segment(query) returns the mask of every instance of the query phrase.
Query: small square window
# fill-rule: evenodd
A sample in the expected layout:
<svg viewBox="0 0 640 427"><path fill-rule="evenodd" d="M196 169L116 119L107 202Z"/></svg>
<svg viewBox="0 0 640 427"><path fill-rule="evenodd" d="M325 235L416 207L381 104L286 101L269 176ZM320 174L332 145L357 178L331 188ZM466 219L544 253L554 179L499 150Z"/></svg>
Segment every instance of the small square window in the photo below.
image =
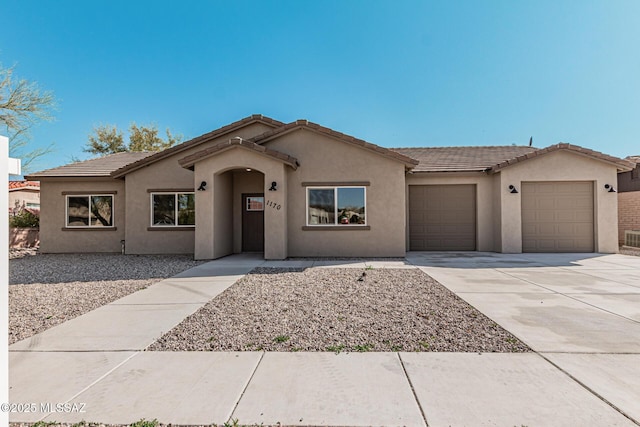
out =
<svg viewBox="0 0 640 427"><path fill-rule="evenodd" d="M249 211L263 211L264 209L264 197L247 197L246 200L246 210Z"/></svg>

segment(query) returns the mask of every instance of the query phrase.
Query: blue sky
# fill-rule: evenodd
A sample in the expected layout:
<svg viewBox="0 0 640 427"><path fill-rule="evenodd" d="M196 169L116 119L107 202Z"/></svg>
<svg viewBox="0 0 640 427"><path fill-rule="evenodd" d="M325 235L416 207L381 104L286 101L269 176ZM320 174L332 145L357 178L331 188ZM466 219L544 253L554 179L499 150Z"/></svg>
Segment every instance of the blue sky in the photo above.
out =
<svg viewBox="0 0 640 427"><path fill-rule="evenodd" d="M278 1L57 1L3 0L3 36L0 40L0 62L4 67L16 65L16 74L54 92L58 105L55 121L34 128L31 149L55 143L55 151L35 165L37 170L69 163L72 157L89 158L81 151L94 124L115 124L124 131L133 120L139 124L153 123L191 138L257 112L285 122L303 118L386 147L469 145L526 145L532 135L535 146L542 147L564 141L622 157L640 153L640 6L639 0L565 1Z"/></svg>

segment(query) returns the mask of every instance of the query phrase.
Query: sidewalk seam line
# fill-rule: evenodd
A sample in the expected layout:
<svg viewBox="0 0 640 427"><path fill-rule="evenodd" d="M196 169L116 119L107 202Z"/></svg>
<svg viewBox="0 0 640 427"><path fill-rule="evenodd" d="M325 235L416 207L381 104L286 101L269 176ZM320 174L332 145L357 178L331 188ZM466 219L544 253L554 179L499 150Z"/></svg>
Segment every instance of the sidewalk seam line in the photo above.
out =
<svg viewBox="0 0 640 427"><path fill-rule="evenodd" d="M409 385L412 393L417 404L421 414L426 426L429 427L429 424L424 410L418 398L413 385L410 379L407 371L403 361L399 352L396 353L398 358L406 379L407 379Z"/></svg>
<svg viewBox="0 0 640 427"><path fill-rule="evenodd" d="M230 415L226 421L228 423L232 423L233 417L241 400L246 392L257 371L257 370L261 363L266 353L263 351L252 373L247 382L243 388L241 393L232 410Z"/></svg>
<svg viewBox="0 0 640 427"><path fill-rule="evenodd" d="M64 404L71 402L72 400L76 398L89 389L105 378L117 369L122 366L134 357L140 353L140 351L136 351L136 352L128 357L123 361L111 369L94 381L77 393L70 398L65 401ZM56 413L52 412L42 417L37 421L42 421L46 418Z"/></svg>
<svg viewBox="0 0 640 427"><path fill-rule="evenodd" d="M565 370L563 368L546 357L542 353L534 352L537 354L561 372L568 376L571 379L598 398L613 409L635 424L640 426L640 422L636 420L622 410L610 401L590 387Z"/></svg>

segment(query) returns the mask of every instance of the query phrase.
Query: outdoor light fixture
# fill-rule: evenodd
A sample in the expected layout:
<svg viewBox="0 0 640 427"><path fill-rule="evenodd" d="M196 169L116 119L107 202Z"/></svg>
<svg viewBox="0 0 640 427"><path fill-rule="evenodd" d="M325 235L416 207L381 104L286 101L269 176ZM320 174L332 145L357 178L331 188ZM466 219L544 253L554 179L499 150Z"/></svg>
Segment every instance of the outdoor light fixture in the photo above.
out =
<svg viewBox="0 0 640 427"><path fill-rule="evenodd" d="M608 192L613 193L617 192L616 191L614 187L608 184L606 184L605 183L604 188L608 190Z"/></svg>
<svg viewBox="0 0 640 427"><path fill-rule="evenodd" d="M515 194L519 193L518 192L518 191L514 185L509 185L509 187L508 187L510 191L510 193Z"/></svg>
<svg viewBox="0 0 640 427"><path fill-rule="evenodd" d="M200 185L197 189L199 191L205 191L206 189L207 183L206 181L202 181Z"/></svg>
<svg viewBox="0 0 640 427"><path fill-rule="evenodd" d="M277 191L277 187L276 189L277 184L276 181L273 181L271 184L271 188L270 186L269 191Z"/></svg>

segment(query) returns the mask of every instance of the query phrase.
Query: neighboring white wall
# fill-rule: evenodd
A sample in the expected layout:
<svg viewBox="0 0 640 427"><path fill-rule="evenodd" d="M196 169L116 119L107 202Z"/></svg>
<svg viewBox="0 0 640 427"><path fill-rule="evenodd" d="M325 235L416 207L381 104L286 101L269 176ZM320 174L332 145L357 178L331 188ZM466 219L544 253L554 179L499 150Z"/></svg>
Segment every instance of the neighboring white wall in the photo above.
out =
<svg viewBox="0 0 640 427"><path fill-rule="evenodd" d="M594 197L595 251L602 253L616 253L618 249L617 235L618 231L617 202L616 193L608 193L604 186L605 184L616 185L617 171L615 166L572 152L560 150L510 166L502 170L496 178L499 182L500 196L502 200L500 214L502 219L501 238L501 248L503 253L522 253L522 224L521 193L513 194L509 193L508 185L514 185L521 192L522 182L551 181L594 181Z"/></svg>
<svg viewBox="0 0 640 427"><path fill-rule="evenodd" d="M0 268L1 272L0 287L0 313L3 325L8 325L8 247L7 243L9 238L8 229L8 221L6 216L0 227L0 241L5 243L0 245ZM8 367L8 329L7 326L0 328L0 403L5 403L9 402ZM8 138L0 135L0 176L5 177L9 176L9 159L8 155L9 151L8 147L9 143ZM5 184L0 197L0 211L6 215L8 211L8 186ZM8 412L0 411L0 425L8 425L9 421Z"/></svg>
<svg viewBox="0 0 640 427"><path fill-rule="evenodd" d="M406 175L406 183L407 187L406 192L408 201L408 186L413 185L439 185L472 184L476 185L476 216L477 220L476 233L477 234L476 241L478 251L496 251L494 241L494 223L495 215L494 211L493 182L493 177L483 173L412 173ZM406 247L409 251L409 237L410 231L407 226L406 239ZM409 224L407 208L407 213L406 222Z"/></svg>

